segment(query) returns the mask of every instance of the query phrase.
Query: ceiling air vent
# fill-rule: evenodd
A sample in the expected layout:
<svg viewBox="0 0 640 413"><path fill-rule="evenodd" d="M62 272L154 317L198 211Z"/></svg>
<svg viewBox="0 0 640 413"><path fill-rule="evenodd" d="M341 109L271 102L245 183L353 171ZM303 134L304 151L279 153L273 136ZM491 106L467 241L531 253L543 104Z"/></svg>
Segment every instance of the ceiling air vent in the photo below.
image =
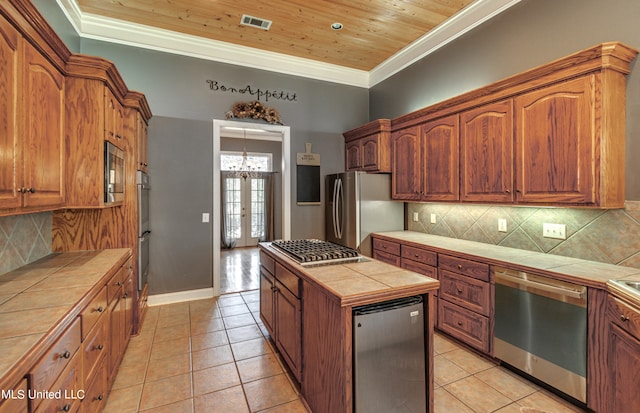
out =
<svg viewBox="0 0 640 413"><path fill-rule="evenodd" d="M269 30L272 23L272 21L251 16L244 14L241 19L241 24L258 28L265 30Z"/></svg>

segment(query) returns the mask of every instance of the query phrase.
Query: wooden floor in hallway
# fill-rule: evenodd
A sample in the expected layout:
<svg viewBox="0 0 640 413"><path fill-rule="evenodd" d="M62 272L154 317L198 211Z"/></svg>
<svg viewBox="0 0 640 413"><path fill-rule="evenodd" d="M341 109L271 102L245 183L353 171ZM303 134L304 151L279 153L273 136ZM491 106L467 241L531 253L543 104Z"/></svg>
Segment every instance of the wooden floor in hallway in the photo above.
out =
<svg viewBox="0 0 640 413"><path fill-rule="evenodd" d="M260 276L260 260L258 247L243 247L221 250L220 254L221 260L221 277L220 290L221 294L234 293L258 289Z"/></svg>

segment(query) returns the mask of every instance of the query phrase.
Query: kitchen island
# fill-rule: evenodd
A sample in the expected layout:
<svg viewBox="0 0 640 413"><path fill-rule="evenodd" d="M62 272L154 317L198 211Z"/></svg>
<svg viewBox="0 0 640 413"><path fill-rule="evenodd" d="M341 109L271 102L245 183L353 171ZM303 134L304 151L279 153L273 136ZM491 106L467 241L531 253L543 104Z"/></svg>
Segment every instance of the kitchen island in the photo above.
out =
<svg viewBox="0 0 640 413"><path fill-rule="evenodd" d="M423 297L424 312L426 389L427 412L433 412L433 336L435 304L434 295L439 287L437 280L372 259L366 258L355 262L305 267L269 243L260 243L261 255L260 315L275 344L300 386L301 398L313 413L334 412L352 412L354 396L353 387L353 345L352 312L354 307L418 295Z"/></svg>

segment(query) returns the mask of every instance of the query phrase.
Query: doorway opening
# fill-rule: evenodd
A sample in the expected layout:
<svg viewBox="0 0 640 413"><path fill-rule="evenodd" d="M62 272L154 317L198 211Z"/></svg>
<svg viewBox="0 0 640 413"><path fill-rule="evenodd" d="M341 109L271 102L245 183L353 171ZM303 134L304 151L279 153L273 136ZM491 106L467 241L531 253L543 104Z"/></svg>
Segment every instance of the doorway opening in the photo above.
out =
<svg viewBox="0 0 640 413"><path fill-rule="evenodd" d="M267 239L267 235L270 231L269 225L271 221L272 208L270 195L273 191L273 179L266 175L272 173L272 161L273 155L269 153L243 153L227 151L222 151L221 155L222 215L223 226L222 247L256 247L259 241ZM242 175L238 168L246 154L249 159L251 168L262 172L251 174Z"/></svg>
<svg viewBox="0 0 640 413"><path fill-rule="evenodd" d="M290 130L288 126L222 120L213 120L213 126L214 141L213 148L213 180L214 184L213 193L213 290L214 296L218 296L222 292L230 292L235 288L244 288L242 282L239 287L233 287L238 283L226 281L225 287L221 291L221 283L223 271L248 271L255 267L259 270L259 255L256 249L246 252L244 247L236 250L222 250L222 191L221 178L223 174L221 141L228 138L237 139L261 140L278 142L281 156L280 168L273 164L273 170L279 172L273 176L280 188L278 201L281 218L277 224L277 238L290 239L291 234L290 221L291 217L290 146ZM260 184L254 184L256 198L260 190ZM252 208L256 210L260 207L256 205ZM252 185L239 183L239 186ZM237 189L240 194L243 189ZM221 259L221 249L224 255ZM238 215L242 215L241 208ZM244 226L251 227L251 223ZM249 211L245 210L245 216Z"/></svg>

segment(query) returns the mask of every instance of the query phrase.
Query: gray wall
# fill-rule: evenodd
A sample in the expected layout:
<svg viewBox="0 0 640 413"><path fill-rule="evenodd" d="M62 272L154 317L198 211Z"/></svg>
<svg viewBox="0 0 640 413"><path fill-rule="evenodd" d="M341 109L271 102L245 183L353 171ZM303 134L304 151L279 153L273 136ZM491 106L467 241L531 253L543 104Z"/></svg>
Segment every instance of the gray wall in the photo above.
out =
<svg viewBox="0 0 640 413"><path fill-rule="evenodd" d="M424 59L370 89L370 119L395 117L463 93L603 42L619 41L640 50L640 2L636 0L525 0L507 11ZM632 72L627 79L627 200L640 200L640 164L634 161L640 152L640 66L637 57L632 66Z"/></svg>
<svg viewBox="0 0 640 413"><path fill-rule="evenodd" d="M228 86L283 90L297 95L297 102L275 100L263 103L278 110L284 123L291 127L291 159L295 162L296 153L305 151L305 142L313 143L313 152L322 155L321 175L344 170L344 142L341 133L368 121L368 90L325 82L293 77L275 73L91 40L82 39L82 53L104 57L114 62L129 88L145 93L153 114L149 131L149 159L152 184L151 224L152 228L150 294L156 294L211 287L213 236L218 236L219 230L201 222L201 213L212 212L212 163L213 119L223 119L234 103L255 100L250 96L210 91L206 81L210 78ZM291 176L292 189L292 238L324 238L324 216L322 206L296 206L295 172Z"/></svg>

